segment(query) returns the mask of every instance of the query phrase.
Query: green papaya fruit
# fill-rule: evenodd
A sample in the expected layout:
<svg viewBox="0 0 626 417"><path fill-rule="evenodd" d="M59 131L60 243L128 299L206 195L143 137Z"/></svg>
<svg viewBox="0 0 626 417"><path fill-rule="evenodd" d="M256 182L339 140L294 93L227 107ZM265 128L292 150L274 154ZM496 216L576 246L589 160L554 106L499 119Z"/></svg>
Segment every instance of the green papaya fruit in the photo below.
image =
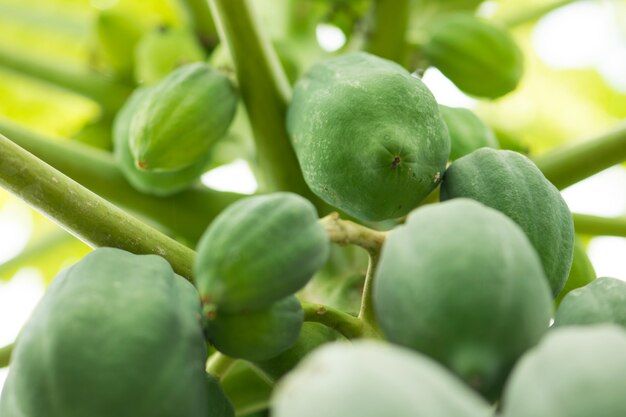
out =
<svg viewBox="0 0 626 417"><path fill-rule="evenodd" d="M236 416L243 416L254 413L267 408L273 387L271 383L248 361L235 361L226 374L221 378L220 383L227 397L229 398L235 409Z"/></svg>
<svg viewBox="0 0 626 417"><path fill-rule="evenodd" d="M182 66L171 73L163 80L151 88L151 93L146 95L137 106L129 127L129 146L138 169L153 171L178 171L205 159L215 141L225 134L234 117L237 103L237 94L233 85L227 76L202 63L195 63Z"/></svg>
<svg viewBox="0 0 626 417"><path fill-rule="evenodd" d="M423 55L461 90L471 95L490 98L495 98L505 95L516 88L523 74L523 56L512 37L506 30L473 15L469 13L458 12L439 15L429 27L429 38L422 50Z"/></svg>
<svg viewBox="0 0 626 417"><path fill-rule="evenodd" d="M209 406L206 417L235 417L235 413L234 408L230 401L227 397L218 379L210 374L206 374L208 390Z"/></svg>
<svg viewBox="0 0 626 417"><path fill-rule="evenodd" d="M108 67L115 75L121 78L130 78L133 70L134 60L134 50L142 34L143 28L137 21L127 14L114 9L103 10L98 13L95 21L96 49L97 58L101 58L103 62L104 66Z"/></svg>
<svg viewBox="0 0 626 417"><path fill-rule="evenodd" d="M62 272L55 278L18 337L13 354L10 370L0 401L0 417L126 417L148 416L171 417L207 415L210 400L205 373L206 345L199 320L201 308L198 294L190 283L175 274L163 258L153 255L135 255L118 249L100 248L85 256L81 261Z"/></svg>
<svg viewBox="0 0 626 417"><path fill-rule="evenodd" d="M554 297L560 292L566 282L573 259L574 229L572 214L557 188L549 182L533 162L523 155L511 151L482 148L453 162L445 173L440 196L441 201L462 197L474 199L505 214L516 222L524 231L539 254Z"/></svg>
<svg viewBox="0 0 626 417"><path fill-rule="evenodd" d="M439 107L444 120L447 126L450 136L451 147L450 160L455 160L476 150L483 147L498 148L499 144L492 130L486 125L470 110L462 108L456 108L440 105Z"/></svg>
<svg viewBox="0 0 626 417"><path fill-rule="evenodd" d="M267 309L256 311L230 314L218 312L213 318L209 318L207 322L206 334L209 341L219 351L229 356L254 361L261 361L275 357L290 348L297 340L304 318L304 314L299 302L295 296L290 296L275 303Z"/></svg>
<svg viewBox="0 0 626 417"><path fill-rule="evenodd" d="M502 402L502 417L617 417L626 416L626 396L624 392L626 381L626 333L623 328L612 325L594 325L594 326L558 328L548 334L537 347L528 352L520 361L514 370L507 384Z"/></svg>
<svg viewBox="0 0 626 417"><path fill-rule="evenodd" d="M263 361L255 361L254 365L258 367L272 382L276 382L295 367L305 356L324 344L335 341L342 338L341 335L334 330L319 323L309 322L304 322L298 338L295 344L290 348L276 357Z"/></svg>
<svg viewBox="0 0 626 417"><path fill-rule="evenodd" d="M226 313L257 310L266 308L276 301L294 293L303 287L324 264L328 256L330 243L325 229L319 224L316 209L307 199L291 193L275 193L242 199L225 209L211 224L202 237L198 245L194 268L195 283L202 297L206 312L217 310Z"/></svg>
<svg viewBox="0 0 626 417"><path fill-rule="evenodd" d="M411 213L406 223L390 232L383 248L374 281L373 299L376 316L384 333L391 342L415 349L439 361L488 398L496 398L509 371L524 351L535 344L547 330L552 311L552 301L544 272L537 254L522 230L511 220L500 212L468 199L458 199L449 202L424 206Z"/></svg>
<svg viewBox="0 0 626 417"><path fill-rule="evenodd" d="M209 155L193 164L178 171L150 171L142 170L137 167L129 146L130 126L137 109L145 98L152 93L152 89L143 87L136 90L129 98L122 109L118 113L114 121L113 136L114 157L123 175L132 186L140 192L160 196L166 196L174 194L183 190L195 183L204 171L208 163Z"/></svg>
<svg viewBox="0 0 626 417"><path fill-rule="evenodd" d="M559 306L564 297L571 291L584 286L596 279L596 273L592 264L587 255L585 246L581 239L575 237L574 245L574 249L572 265L566 282L563 288L555 299L555 305Z"/></svg>
<svg viewBox="0 0 626 417"><path fill-rule="evenodd" d="M146 33L142 36L135 49L135 79L138 83L155 84L164 78L171 72L182 65L205 60L205 54L194 33L186 28L160 27Z"/></svg>
<svg viewBox="0 0 626 417"><path fill-rule="evenodd" d="M315 65L296 85L288 112L288 130L307 184L322 199L359 219L376 221L404 216L438 185L443 174L450 151L449 136L434 97L422 82L397 64L366 53L356 52L325 60Z"/></svg>
<svg viewBox="0 0 626 417"><path fill-rule="evenodd" d="M372 341L360 341L352 343L333 343L320 348L307 357L297 368L278 383L272 398L272 417L345 417L349 416L368 417L392 416L397 417L458 417L486 417L491 415L489 405L438 364L421 355L399 347Z"/></svg>
<svg viewBox="0 0 626 417"><path fill-rule="evenodd" d="M575 289L566 295L556 313L554 326L579 325L584 325L600 323L613 323L626 328L626 282L615 278L603 277L595 280L583 287Z"/></svg>

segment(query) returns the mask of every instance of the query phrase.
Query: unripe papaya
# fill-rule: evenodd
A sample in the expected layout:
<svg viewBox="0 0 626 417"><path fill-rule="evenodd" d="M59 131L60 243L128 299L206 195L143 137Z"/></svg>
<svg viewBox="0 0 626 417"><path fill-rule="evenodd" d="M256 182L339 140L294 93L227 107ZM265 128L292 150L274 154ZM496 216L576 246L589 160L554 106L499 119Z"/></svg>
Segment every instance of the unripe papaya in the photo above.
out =
<svg viewBox="0 0 626 417"><path fill-rule="evenodd" d="M171 417L208 415L209 403L207 381L205 374L206 347L199 318L201 309L199 296L191 284L175 274L164 259L154 255L134 255L118 249L100 248L86 256L78 263L60 273L55 279L18 337L12 359L10 372L2 393L0 412L1 417L135 417L140 416Z"/></svg>
<svg viewBox="0 0 626 417"><path fill-rule="evenodd" d="M411 213L406 223L390 232L386 240L375 276L373 297L376 316L384 333L390 341L420 351L442 363L487 397L493 399L497 397L509 371L524 351L535 344L547 330L552 311L552 301L544 272L536 252L522 230L510 219L500 212L468 199L460 199L449 202L424 206Z"/></svg>
<svg viewBox="0 0 626 417"><path fill-rule="evenodd" d="M210 374L207 374L208 388L209 408L206 417L235 417L235 413L234 408L230 401L227 397L223 390L219 380Z"/></svg>
<svg viewBox="0 0 626 417"><path fill-rule="evenodd" d="M135 47L141 37L143 28L137 22L128 15L114 9L100 11L96 17L95 26L98 59L102 57L104 65L112 70L115 75L122 78L130 78L132 74L134 62L134 53Z"/></svg>
<svg viewBox="0 0 626 417"><path fill-rule="evenodd" d="M600 323L613 323L626 328L626 282L615 278L603 277L595 280L583 287L574 290L565 296L556 313L554 326L577 325L584 325Z"/></svg>
<svg viewBox="0 0 626 417"><path fill-rule="evenodd" d="M523 74L523 58L522 53L509 33L505 30L469 13L458 12L440 15L429 27L429 39L422 49L424 56L460 89L469 94L482 97L495 98L505 95L516 88Z"/></svg>
<svg viewBox="0 0 626 417"><path fill-rule="evenodd" d="M178 171L147 171L139 169L136 165L129 146L130 125L136 110L144 98L151 93L151 88L138 88L131 96L116 116L113 129L114 155L121 172L130 184L140 192L160 196L166 196L174 194L187 188L195 182L205 170L208 163L209 155L193 164Z"/></svg>
<svg viewBox="0 0 626 417"><path fill-rule="evenodd" d="M623 328L612 325L595 325L582 327L576 326L555 329L548 334L537 347L528 352L520 361L514 370L507 384L502 402L502 417L617 417L626 416L626 396L624 392L626 381L626 333Z"/></svg>
<svg viewBox="0 0 626 417"><path fill-rule="evenodd" d="M455 160L476 150L483 147L498 148L499 144L492 130L486 125L470 110L462 108L456 108L440 105L440 110L449 132L450 136L451 147L450 160Z"/></svg>
<svg viewBox="0 0 626 417"><path fill-rule="evenodd" d="M573 258L572 264L569 275L564 287L555 299L555 305L559 306L564 297L571 291L584 286L596 279L596 272L588 256L587 255L585 246L580 238L575 238Z"/></svg>
<svg viewBox="0 0 626 417"><path fill-rule="evenodd" d="M234 87L227 76L202 63L196 63L180 67L154 86L138 105L132 118L129 131L129 146L138 169L153 171L178 171L205 159L215 141L225 134L234 117L237 103L237 95Z"/></svg>
<svg viewBox="0 0 626 417"><path fill-rule="evenodd" d="M272 398L272 417L353 417L379 417L383 416L404 417L486 417L491 415L489 405L438 364L421 355L402 348L379 342L362 341L351 343L333 343L320 348L307 357L297 368L278 383Z"/></svg>
<svg viewBox="0 0 626 417"><path fill-rule="evenodd" d="M460 197L471 198L500 211L515 221L524 231L539 254L554 297L560 292L566 282L573 258L574 226L571 212L558 190L528 158L516 152L483 148L453 162L445 173L440 196L442 201Z"/></svg>
<svg viewBox="0 0 626 417"><path fill-rule="evenodd" d="M214 318L208 318L206 331L209 342L219 351L229 356L254 361L261 361L275 357L293 346L297 339L303 322L304 316L300 303L295 296L290 296L275 303L267 309L257 311L229 314L218 311Z"/></svg>
<svg viewBox="0 0 626 417"><path fill-rule="evenodd" d="M282 377L293 369L303 358L316 349L324 344L332 342L342 338L341 335L334 330L319 323L309 322L304 322L298 338L294 345L284 352L277 356L268 360L254 362L255 366L262 370L265 375L274 382L278 381Z"/></svg>
<svg viewBox="0 0 626 417"><path fill-rule="evenodd" d="M376 221L404 216L438 185L443 174L450 150L448 133L433 96L422 82L397 64L369 54L359 52L347 54L318 63L297 83L288 112L288 130L305 179L311 190L327 202L360 219Z"/></svg>
<svg viewBox="0 0 626 417"><path fill-rule="evenodd" d="M196 285L201 295L207 313L216 310L226 313L257 310L266 308L276 301L300 290L325 263L329 252L329 238L324 228L319 224L316 209L307 199L291 193L275 193L242 199L228 207L213 221L200 240L194 267Z"/></svg>
<svg viewBox="0 0 626 417"><path fill-rule="evenodd" d="M135 50L135 80L140 83L153 84L158 82L167 76L170 72L183 65L201 61L205 58L203 50L192 31L186 28L180 28L160 27L144 34L138 43Z"/></svg>

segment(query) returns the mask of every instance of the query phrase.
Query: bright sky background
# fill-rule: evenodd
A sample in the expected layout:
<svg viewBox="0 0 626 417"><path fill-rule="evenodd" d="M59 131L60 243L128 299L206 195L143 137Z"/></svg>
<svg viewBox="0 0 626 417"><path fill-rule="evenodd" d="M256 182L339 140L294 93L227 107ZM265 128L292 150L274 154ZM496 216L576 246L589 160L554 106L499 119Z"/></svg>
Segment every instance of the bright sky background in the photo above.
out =
<svg viewBox="0 0 626 417"><path fill-rule="evenodd" d="M609 14L610 10L600 2L581 2L563 8L545 17L537 24L533 35L534 45L539 55L547 65L557 68L576 68L595 67L615 89L626 92L626 45L619 41L618 28ZM563 194L572 211L605 216L617 216L626 214L626 168L614 167L565 190ZM36 269L23 269L8 283L0 282L0 346L11 343L44 291L43 279ZM32 227L31 213L20 203L11 202L0 208L0 263L19 253L28 240ZM594 238L589 247L589 255L599 276L611 276L626 280L626 239L607 237ZM251 171L244 160L238 160L228 165L218 168L204 175L202 182L219 190L253 193L257 186ZM424 76L425 83L429 86L440 103L452 106L473 107L476 102L462 93L436 69L429 69ZM320 46L329 51L338 50L345 42L345 37L339 29L328 25L319 25L316 32ZM0 390L6 374L7 369L0 369Z"/></svg>

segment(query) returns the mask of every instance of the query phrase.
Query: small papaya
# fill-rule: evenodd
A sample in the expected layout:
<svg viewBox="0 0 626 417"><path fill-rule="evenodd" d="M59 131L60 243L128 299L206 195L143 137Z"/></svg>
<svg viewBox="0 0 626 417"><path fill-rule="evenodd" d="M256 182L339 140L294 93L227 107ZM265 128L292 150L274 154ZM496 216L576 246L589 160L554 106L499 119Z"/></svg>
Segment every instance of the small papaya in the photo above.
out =
<svg viewBox="0 0 626 417"><path fill-rule="evenodd" d="M183 65L205 60L205 54L194 33L187 28L179 28L163 26L145 33L138 42L134 52L134 74L136 82L150 85L159 82L175 69Z"/></svg>
<svg viewBox="0 0 626 417"><path fill-rule="evenodd" d="M554 326L579 325L584 325L600 323L613 323L626 328L626 282L615 278L601 277L582 287L573 290L565 296L556 313Z"/></svg>
<svg viewBox="0 0 626 417"><path fill-rule="evenodd" d="M462 197L476 200L503 213L512 219L524 230L540 257L554 297L560 292L566 282L573 259L574 229L572 214L557 188L547 180L543 174L530 159L516 152L486 148L482 148L453 162L445 173L440 195L441 201Z"/></svg>
<svg viewBox="0 0 626 417"><path fill-rule="evenodd" d="M275 302L301 289L324 264L328 256L330 243L325 229L319 224L316 209L307 199L291 193L275 193L241 199L224 210L211 224L201 238L197 248L197 255L194 267L196 285L200 293L207 313L215 310L226 313L253 311L266 308Z"/></svg>
<svg viewBox="0 0 626 417"><path fill-rule="evenodd" d="M450 152L449 137L435 99L422 81L395 63L363 52L356 52L328 59L316 64L297 83L288 109L287 128L306 182L314 193L327 202L362 220L377 221L404 216L431 192L440 183Z"/></svg>
<svg viewBox="0 0 626 417"><path fill-rule="evenodd" d="M422 417L445 416L484 417L491 415L488 404L437 363L420 354L396 346L370 341L360 341L352 343L332 343L318 349L304 359L295 370L279 381L272 397L272 417L345 417L349 416L370 417L392 416L397 417Z"/></svg>
<svg viewBox="0 0 626 417"><path fill-rule="evenodd" d="M497 98L510 92L516 88L523 74L523 57L519 48L509 33L504 29L466 12L440 14L428 27L429 37L422 49L422 53L429 62L436 67L460 89L471 95L490 98Z"/></svg>
<svg viewBox="0 0 626 417"><path fill-rule="evenodd" d="M552 311L550 292L539 258L525 234L513 221L498 211L468 199L457 199L449 202L424 206L412 212L405 224L392 230L386 238L374 280L373 299L376 316L384 333L390 341L419 351L442 363L489 399L497 398L508 373L517 359L540 339L547 330Z"/></svg>
<svg viewBox="0 0 626 417"><path fill-rule="evenodd" d="M297 341L304 318L304 314L299 301L295 296L290 296L273 304L267 309L249 312L243 312L230 314L219 312L212 318L208 318L206 326L206 332L209 342L219 351L229 356L254 361L261 361L275 357L290 348Z"/></svg>
<svg viewBox="0 0 626 417"><path fill-rule="evenodd" d="M199 296L192 284L175 274L163 258L153 255L135 255L118 249L100 248L87 255L79 262L61 272L53 281L18 337L0 403L0 416L5 417L127 417L145 416L171 417L207 415L210 403L205 372L206 346L199 317L201 309Z"/></svg>
<svg viewBox="0 0 626 417"><path fill-rule="evenodd" d="M574 249L572 265L566 282L563 288L555 299L555 305L559 306L565 296L575 289L585 286L595 280L597 276L594 268L588 256L587 255L585 246L582 240L578 238L575 238L574 245Z"/></svg>
<svg viewBox="0 0 626 417"><path fill-rule="evenodd" d="M155 171L178 171L193 165L206 158L216 140L225 134L234 117L237 103L237 94L233 85L227 76L202 63L194 63L180 67L150 89L150 93L139 102L132 118L129 129L129 146L137 167L142 170Z"/></svg>
<svg viewBox="0 0 626 417"><path fill-rule="evenodd" d="M470 110L463 108L456 108L440 105L440 110L449 132L450 136L451 147L450 160L455 160L476 150L483 147L498 148L499 144L492 130L486 125Z"/></svg>
<svg viewBox="0 0 626 417"><path fill-rule="evenodd" d="M137 21L127 14L114 8L100 11L95 20L95 27L96 49L97 58L101 58L104 65L108 68L117 76L124 79L131 79L134 63L134 53L135 47L142 35L143 27Z"/></svg>
<svg viewBox="0 0 626 417"><path fill-rule="evenodd" d="M577 326L558 328L550 332L539 345L525 354L514 370L507 384L502 401L502 417L618 417L626 415L626 397L623 392L626 381L626 331L618 326L605 324L581 327Z"/></svg>
<svg viewBox="0 0 626 417"><path fill-rule="evenodd" d="M152 90L146 87L136 89L116 116L113 129L113 141L114 155L119 168L126 179L134 188L141 192L158 196L168 196L184 190L196 182L205 169L208 163L209 155L193 164L178 171L150 171L142 170L137 167L129 146L130 126L136 110L144 98L150 94Z"/></svg>

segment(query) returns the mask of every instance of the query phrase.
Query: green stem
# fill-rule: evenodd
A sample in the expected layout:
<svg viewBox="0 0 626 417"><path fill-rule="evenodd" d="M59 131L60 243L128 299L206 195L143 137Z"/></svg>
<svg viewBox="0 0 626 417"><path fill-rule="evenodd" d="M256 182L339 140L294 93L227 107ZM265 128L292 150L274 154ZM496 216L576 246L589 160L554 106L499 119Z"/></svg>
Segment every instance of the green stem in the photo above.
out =
<svg viewBox="0 0 626 417"><path fill-rule="evenodd" d="M579 0L557 0L550 3L537 6L533 8L527 8L522 10L518 13L503 17L504 18L499 19L502 24L510 28L535 21L547 14L559 8Z"/></svg>
<svg viewBox="0 0 626 417"><path fill-rule="evenodd" d="M241 198L241 194L221 192L198 186L169 197L156 197L140 193L130 186L123 176L109 153L79 143L51 138L36 134L12 123L0 119L0 133L4 134L20 146L89 189L110 201L141 216L152 223L160 225L170 234L182 238L191 244L195 244L213 218L229 205Z"/></svg>
<svg viewBox="0 0 626 417"><path fill-rule="evenodd" d="M11 344L0 348L0 368L4 368L8 366L10 362L11 355L13 350L13 344Z"/></svg>
<svg viewBox="0 0 626 417"><path fill-rule="evenodd" d="M48 215L62 225L67 230L93 247L104 246L115 247L139 254L156 254L164 257L178 274L191 279L194 251L150 227L103 199L29 153L0 134L0 185L33 207Z"/></svg>
<svg viewBox="0 0 626 417"><path fill-rule="evenodd" d="M219 352L214 352L208 359L206 367L206 371L214 376L219 380L223 378L228 372L237 360L225 355Z"/></svg>
<svg viewBox="0 0 626 417"><path fill-rule="evenodd" d="M596 235L613 236L626 237L626 217L621 217L611 218L582 214L573 213L576 233L595 236Z"/></svg>
<svg viewBox="0 0 626 417"><path fill-rule="evenodd" d="M0 49L0 67L12 70L26 76L32 77L57 86L92 99L101 105L107 114L113 114L122 106L131 91L130 87L103 76L85 71L72 70L64 66L42 61L19 52Z"/></svg>
<svg viewBox="0 0 626 417"><path fill-rule="evenodd" d="M368 324L358 318L339 310L325 305L305 302L301 302L304 313L304 320L308 322L317 322L335 330L347 338L350 339L365 337L378 337L377 331Z"/></svg>
<svg viewBox="0 0 626 417"><path fill-rule="evenodd" d="M386 232L382 232L371 229L351 221L340 219L338 213L334 212L319 220L320 224L325 228L331 241L335 243L343 246L351 244L359 246L363 248L371 255L377 256L385 240Z"/></svg>
<svg viewBox="0 0 626 417"><path fill-rule="evenodd" d="M373 304L373 284L375 271L380 257L380 253L374 254L370 253L369 262L364 285L360 311L358 317L373 326L377 326L377 322Z"/></svg>
<svg viewBox="0 0 626 417"><path fill-rule="evenodd" d="M585 141L557 148L536 158L535 163L548 179L559 189L565 188L614 165L626 160L626 122L609 131Z"/></svg>
<svg viewBox="0 0 626 417"><path fill-rule="evenodd" d="M406 52L406 34L409 22L410 8L410 0L375 0L373 7L373 25L367 41L366 51L384 58L403 64L405 59Z"/></svg>
<svg viewBox="0 0 626 417"><path fill-rule="evenodd" d="M82 38L88 35L89 27L87 22L79 19L61 15L60 13L51 13L50 10L42 10L18 4L10 4L0 4L0 19L3 23L2 24L18 26L25 29L36 30L39 34L44 31L57 35L63 35L73 39Z"/></svg>
<svg viewBox="0 0 626 417"><path fill-rule="evenodd" d="M218 41L216 29L208 4L206 0L185 0L184 2L187 8L196 33L201 43L205 48L209 52L217 45Z"/></svg>
<svg viewBox="0 0 626 417"><path fill-rule="evenodd" d="M216 23L221 40L226 44L232 56L241 93L251 125L255 142L259 166L264 177L259 180L268 191L290 191L303 195L315 203L320 208L324 207L319 200L306 186L286 130L286 116L287 104L291 93L287 78L275 51L266 35L262 30L256 16L251 9L249 0L208 0Z"/></svg>

